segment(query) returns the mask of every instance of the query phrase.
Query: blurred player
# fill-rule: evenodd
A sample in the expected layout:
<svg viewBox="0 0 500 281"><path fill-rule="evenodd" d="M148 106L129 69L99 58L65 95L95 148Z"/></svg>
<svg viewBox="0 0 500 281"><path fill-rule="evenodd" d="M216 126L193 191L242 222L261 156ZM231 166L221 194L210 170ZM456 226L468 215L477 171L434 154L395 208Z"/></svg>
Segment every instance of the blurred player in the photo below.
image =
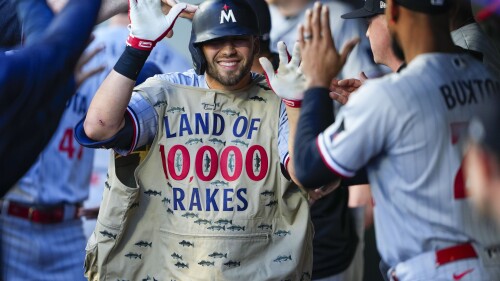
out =
<svg viewBox="0 0 500 281"><path fill-rule="evenodd" d="M373 54L373 58L375 63L384 65L390 68L393 72L397 72L401 67L404 64L402 55L398 53L394 53L394 51L391 47L392 41L384 14L386 5L385 0L367 0L362 8L342 15L341 18L346 19L357 19L361 18L366 20L368 24L366 35L370 43L370 47Z"/></svg>
<svg viewBox="0 0 500 281"><path fill-rule="evenodd" d="M12 188L12 181L27 171L23 168L32 164L31 157L36 157L54 131L67 97L74 93L73 73L76 61L82 51L95 20L101 1L89 1L84 3L73 1L68 4L68 8L51 22L51 17L40 20L35 13L29 17L23 16L21 21L32 26L36 22L38 31L31 30L27 37L38 36L35 44L29 44L22 48L2 57L1 72L7 74L2 77L2 98L10 101L1 103L7 108L2 111L2 134L2 157L10 162L2 167L4 172L2 187ZM28 188L23 190L17 184L0 203L1 212L0 221L2 260L2 280L76 280L82 276L81 266L84 242L83 237L72 231L72 226L77 224L76 215L78 210L71 204L53 205L42 196L51 196L52 188L39 183L40 176L53 179L52 172L58 173L57 167L52 166L50 174L42 172L27 182ZM23 1L25 12L44 10L50 10L44 1ZM55 237L47 235L45 224L68 221L68 223L50 226L55 232L64 233ZM71 19L76 19L75 13L86 18L80 19L78 28ZM20 129L30 134L25 140L21 138ZM75 253L80 253L80 259L69 258ZM16 158L23 162L22 170L17 164ZM18 152L15 158L9 158L10 153ZM43 32L45 25L50 23L48 30ZM11 195L20 201L10 201ZM10 94L15 94L15 98L11 99ZM68 37L72 37L72 42L68 42ZM57 259L63 255L66 259Z"/></svg>
<svg viewBox="0 0 500 281"><path fill-rule="evenodd" d="M83 280L83 268L79 265L83 263L85 240L80 219L82 208L81 204L88 196L88 187L93 158L93 150L81 147L73 138L73 128L76 124L85 114L94 92L86 93L80 89L72 97L68 102L65 110L57 128L48 144L30 169L9 191L2 199L1 206L5 211L1 219L2 265L2 273L5 280L33 280L38 278L49 280ZM87 72L82 71L83 63L91 58L100 50L96 48L95 52L83 55L78 64L75 79L86 79L103 69L98 67ZM30 264L29 270L23 267L24 264ZM46 260L40 261L39 256L45 256ZM56 259L62 255L66 259Z"/></svg>
<svg viewBox="0 0 500 281"><path fill-rule="evenodd" d="M25 173L48 142L56 128L59 120L65 107L65 103L74 92L73 70L79 56L83 50L95 21L95 17L101 1L87 1L81 3L77 1L71 1L70 7L54 19L42 37L34 44L30 44L14 52L7 54L0 52L0 74L1 110L2 114L1 118L0 129L2 136L0 143L0 152L2 156L1 167L4 173L0 180L2 195ZM75 13L85 15L85 19L80 19L79 23L74 25ZM40 5L47 5L43 1Z"/></svg>
<svg viewBox="0 0 500 281"><path fill-rule="evenodd" d="M361 280L363 273L364 208L367 202L363 200L355 200L363 197L366 193L364 187L354 187L349 189L349 195L344 191L337 191L333 194L328 195L324 190L329 190L325 187L309 193L315 203L311 209L312 218L317 230L314 239L314 265L313 280ZM340 46L344 45L349 38L358 37L362 39L347 61L346 65L337 78L339 79L355 77L362 72L371 77L379 77L384 72L373 61L368 42L364 36L366 27L363 21L359 20L346 21L341 19L341 15L352 10L352 5L341 1L323 1L325 5L329 6L333 14L330 20L332 34L339 39L336 43ZM276 48L277 41L284 41L290 50L296 41L298 25L304 20L305 10L313 5L315 1L307 0L267 0L270 5L272 23L271 36L271 47ZM346 212L344 204L347 200L341 200L342 196L351 198L351 212ZM343 100L343 96L333 96L333 98ZM355 238L355 231L359 239Z"/></svg>

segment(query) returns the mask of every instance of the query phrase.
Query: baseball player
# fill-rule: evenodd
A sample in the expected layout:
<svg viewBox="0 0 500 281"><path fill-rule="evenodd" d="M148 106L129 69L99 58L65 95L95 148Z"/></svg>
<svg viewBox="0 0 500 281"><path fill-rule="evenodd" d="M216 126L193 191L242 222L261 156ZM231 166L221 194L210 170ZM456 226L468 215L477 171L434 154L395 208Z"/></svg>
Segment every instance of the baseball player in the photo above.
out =
<svg viewBox="0 0 500 281"><path fill-rule="evenodd" d="M194 13L196 8L183 3L175 5L165 17L161 12L159 0L130 1L131 34L125 51L94 97L84 122L77 127L79 141L93 147L111 147L123 154L112 159L96 229L89 240L86 267L89 280L105 278L132 280L144 279L193 280L297 280L311 278L312 233L306 197L296 188L288 188L289 183L281 172L277 141L282 102L270 89L263 78L250 72L253 57L258 51L258 24L250 6L242 1L209 0L202 3L194 15L190 48L195 68L187 72L164 74L148 80L133 91L133 85L137 73L154 45L170 31L180 11Z"/></svg>
<svg viewBox="0 0 500 281"><path fill-rule="evenodd" d="M337 53L331 37L328 22L328 8L317 5L299 30L299 40L302 52L302 70L308 79L298 125L296 129L295 154L296 176L304 186L313 188L341 177L351 178L365 166L369 178L375 203L374 213L378 248L384 262L390 267L386 277L396 280L494 280L500 279L499 232L489 221L479 218L470 208L461 174L462 154L460 145L464 138L462 130L475 112L479 112L498 91L499 82L488 73L483 65L470 56L457 51L451 39L447 25L448 1L387 0L386 14L393 41L400 45L408 64L401 72L367 82L340 111L333 125L324 121L324 112L330 112L328 86L346 60L347 52Z"/></svg>
<svg viewBox="0 0 500 281"><path fill-rule="evenodd" d="M385 0L375 1L377 0L367 0L362 8L340 16L344 19L351 19L362 18L366 20L368 24L368 28L365 35L369 39L374 61L379 64L389 67L392 72L397 72L401 70L405 67L404 56L397 48L396 50L391 47L393 43L390 35L387 23L384 15L386 4ZM343 104L346 103L351 93L357 90L368 77L363 73L361 73L359 79L351 78L339 80L334 78L330 85L330 96L336 99Z"/></svg>
<svg viewBox="0 0 500 281"><path fill-rule="evenodd" d="M81 217L95 219L88 210L82 208L82 202L88 198L90 176L93 166L94 150L80 146L74 138L73 128L84 116L96 89L96 85L103 79L97 74L84 82L68 102L58 127L48 144L30 169L2 199L1 203L2 211L1 221L2 271L3 280L85 280L82 266L84 259L85 239ZM85 66L81 76L86 76L100 69L103 60L99 60L99 52L103 49L91 48L95 50L84 55L80 61L90 61ZM153 67L148 65L141 72L146 72ZM162 72L157 68L155 74Z"/></svg>
<svg viewBox="0 0 500 281"><path fill-rule="evenodd" d="M80 146L74 139L73 128L84 116L97 87L104 78L104 73L88 78L67 103L66 109L51 140L30 169L4 197L1 205L4 211L1 218L2 266L2 280L84 280L83 262L84 258L85 239L81 217L95 219L95 215L82 207L82 202L88 198L90 174L93 166L94 150ZM103 70L102 65L107 54L102 52L102 48L95 48L100 42L94 41L77 65L77 74L75 80L80 80L80 76L84 78ZM112 52L113 48L109 43L105 51ZM143 74L153 67L149 65L142 70ZM115 55L115 61L119 58ZM157 67L157 73L161 73Z"/></svg>
<svg viewBox="0 0 500 281"><path fill-rule="evenodd" d="M340 16L344 19L353 19L362 18L366 20L368 25L366 36L369 39L374 61L379 64L389 67L392 72L396 72L402 70L405 66L403 54L392 48L392 41L384 14L386 5L385 0L375 1L377 0L367 0L362 8ZM347 103L350 94L357 90L368 77L362 72L359 79L354 78L342 79L333 79L330 85L330 96L343 104Z"/></svg>
<svg viewBox="0 0 500 281"><path fill-rule="evenodd" d="M342 15L341 18L346 19L357 19L361 18L366 20L368 24L366 35L370 43L370 47L373 54L373 58L375 63L384 65L390 68L392 72L397 72L403 65L403 57L399 54L394 52L391 47L392 42L384 15L386 4L385 0L367 0L362 8Z"/></svg>
<svg viewBox="0 0 500 281"><path fill-rule="evenodd" d="M81 204L88 196L88 188L93 159L93 150L80 146L74 139L73 127L85 114L93 94L83 91L81 87L68 102L59 124L50 141L29 170L9 191L2 199L1 203L2 211L1 221L2 269L2 280L84 280L82 265L84 256L85 239L80 218ZM41 255L44 259L40 260Z"/></svg>
<svg viewBox="0 0 500 281"><path fill-rule="evenodd" d="M311 209L312 220L318 230L314 238L314 280L349 280L354 281L362 279L364 236L364 212L367 201L360 200L351 206L350 212L346 212L340 197L345 196L350 196L352 199L363 193L363 187L354 187L349 189L349 195L345 191L337 191L333 194L327 196L320 192L321 201L316 200ZM350 38L357 37L362 39L353 52L342 71L338 75L338 79L357 77L360 72L364 72L370 77L377 77L385 73L373 61L372 55L368 41L363 35L366 30L366 26L362 20L345 21L340 18L342 14L352 11L352 6L344 1L321 1L329 7L333 13L330 22L333 34L339 47L344 45ZM315 1L307 0L270 0L272 27L270 35L271 41L271 46L275 48L278 41L283 41L291 49L297 39L297 27L304 19L306 9L312 7ZM343 99L342 96L331 95L335 99ZM318 191L309 193L314 196ZM312 199L320 197L316 196Z"/></svg>
<svg viewBox="0 0 500 281"><path fill-rule="evenodd" d="M75 280L82 279L83 273L81 269L85 240L76 220L77 210L71 192L72 185L66 181L76 176L61 173L60 166L51 165L48 169L43 163L66 165L68 161L60 162L59 158L71 154L74 159L86 157L74 147L72 134L66 130L73 131L72 126L61 122L65 130L58 128L48 146L25 176L0 201L0 228L2 265L1 280ZM77 58L83 49L96 17L101 1L89 1L82 4L72 0L66 10L51 23L48 31L38 34L37 46L29 44L24 48L2 57L2 73L9 74L2 77L3 97L9 100L9 92L16 95L15 103L1 103L7 107L3 112L2 121L4 127L8 121L11 131L7 130L2 138L2 145L13 145L1 156L6 157L22 148L23 153L18 153L15 159L4 159L9 160L20 159L26 165L31 165L30 158L36 156L48 139L59 119L61 111L65 108L64 102L74 91L73 73ZM85 110L87 106L82 106L82 96L77 94L68 101L68 109L60 119L63 120L78 111ZM4 168L2 179L8 182L26 171L17 167L15 161ZM45 2L25 0L24 4L37 11L49 9ZM23 23L38 24L39 30L44 28L42 22L47 19L49 23L52 17L41 20L36 18L22 17ZM15 144L9 144L10 139L21 136L13 130L13 126L30 134L26 139L15 139ZM85 20L79 20L79 28L74 28L75 13L85 16ZM59 190L50 184L57 179L63 187L57 196L53 195ZM55 148L57 152L57 160L50 152ZM15 119L19 114L16 110L22 111L23 118ZM74 38L73 42L66 42L69 37ZM36 88L39 92L35 94L32 88ZM26 36L33 39L31 32Z"/></svg>

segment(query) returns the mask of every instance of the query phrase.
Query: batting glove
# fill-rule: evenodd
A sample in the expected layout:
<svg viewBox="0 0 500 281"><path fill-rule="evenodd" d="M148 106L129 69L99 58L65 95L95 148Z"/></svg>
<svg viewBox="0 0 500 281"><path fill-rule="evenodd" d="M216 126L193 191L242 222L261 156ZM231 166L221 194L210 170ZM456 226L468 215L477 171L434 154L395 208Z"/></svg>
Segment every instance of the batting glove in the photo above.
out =
<svg viewBox="0 0 500 281"><path fill-rule="evenodd" d="M300 63L300 52L299 45L296 43L293 50L291 60L284 42L280 41L277 46L280 60L279 66L277 72L274 72L271 62L266 58L262 57L259 60L264 70L267 82L276 94L281 97L284 103L288 106L296 108L301 106L301 102L303 99L306 86L306 80L299 67Z"/></svg>
<svg viewBox="0 0 500 281"><path fill-rule="evenodd" d="M163 14L161 7L161 0L129 0L129 16L131 23L129 26L130 33L126 43L133 48L148 51L152 50L156 43L163 39L172 29L176 20L181 12L183 12L187 7L187 3L180 3L173 6L167 15Z"/></svg>

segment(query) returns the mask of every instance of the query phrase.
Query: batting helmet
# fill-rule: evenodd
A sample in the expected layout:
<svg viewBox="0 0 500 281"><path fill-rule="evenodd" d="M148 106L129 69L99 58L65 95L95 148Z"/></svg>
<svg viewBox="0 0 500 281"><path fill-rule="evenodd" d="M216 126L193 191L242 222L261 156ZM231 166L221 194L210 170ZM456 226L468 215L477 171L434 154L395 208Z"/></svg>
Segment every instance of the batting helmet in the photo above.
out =
<svg viewBox="0 0 500 281"><path fill-rule="evenodd" d="M192 29L189 47L191 54L195 71L200 75L204 73L206 69L206 60L200 47L200 43L228 36L239 36L246 35L259 36L259 30L257 18L251 7L245 0L208 0L200 4L192 20Z"/></svg>

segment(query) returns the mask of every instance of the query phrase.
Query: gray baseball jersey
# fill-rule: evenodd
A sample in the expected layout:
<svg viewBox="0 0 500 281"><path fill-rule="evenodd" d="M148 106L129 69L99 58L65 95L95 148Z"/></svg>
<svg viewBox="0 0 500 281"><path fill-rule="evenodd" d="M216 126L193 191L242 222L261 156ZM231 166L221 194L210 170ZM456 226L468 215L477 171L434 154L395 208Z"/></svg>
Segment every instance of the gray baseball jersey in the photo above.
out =
<svg viewBox="0 0 500 281"><path fill-rule="evenodd" d="M370 81L358 91L340 111L335 123L319 136L317 140L323 159L328 166L340 175L351 177L359 169L366 165L375 203L374 210L378 249L384 261L391 266L425 252L448 247L460 243L472 241L486 247L500 244L500 232L490 223L476 216L466 200L465 184L461 176L463 130L473 115L481 110L481 106L489 102L492 95L500 93L500 83L489 75L481 63L466 55L452 54L425 54L415 58L402 72Z"/></svg>

